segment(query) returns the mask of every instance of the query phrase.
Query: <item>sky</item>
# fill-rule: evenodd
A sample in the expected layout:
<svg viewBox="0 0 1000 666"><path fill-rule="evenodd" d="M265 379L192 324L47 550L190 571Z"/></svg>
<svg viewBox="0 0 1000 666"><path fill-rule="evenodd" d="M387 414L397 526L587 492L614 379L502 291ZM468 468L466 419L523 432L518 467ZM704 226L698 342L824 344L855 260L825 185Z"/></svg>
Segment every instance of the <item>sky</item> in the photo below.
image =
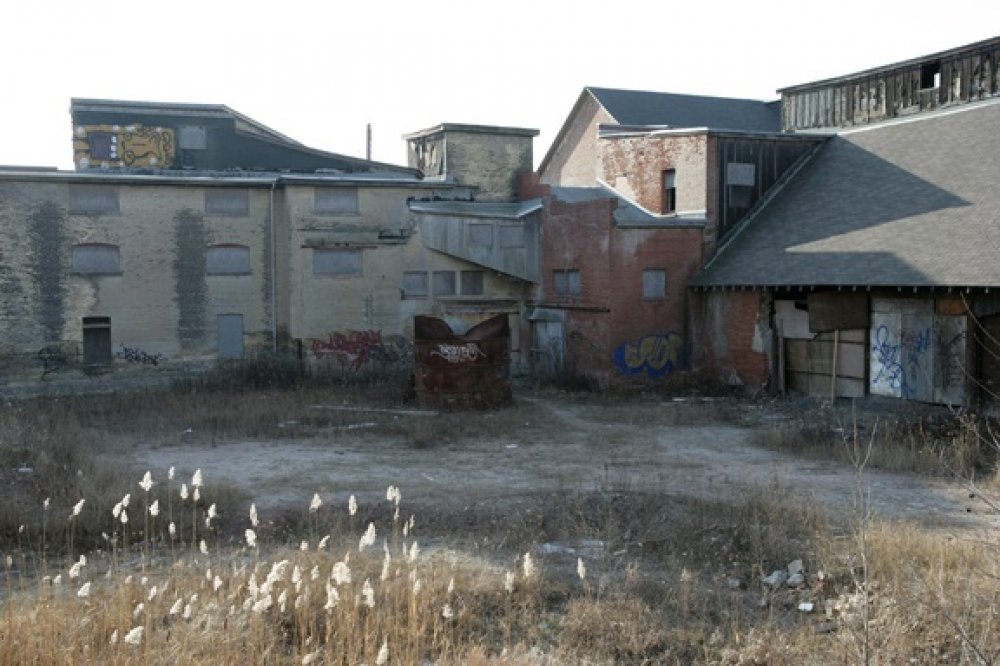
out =
<svg viewBox="0 0 1000 666"><path fill-rule="evenodd" d="M72 168L70 98L79 97L225 105L313 148L364 157L367 123L373 126L373 160L400 164L405 162L404 134L446 122L499 125L540 129L534 148L537 165L585 85L770 100L780 88L888 64L1000 35L1000 1L960 0L928 5L910 0L814 2L633 1L608 2L543 0L389 2L385 0L286 1L282 3L173 0L168 2L41 0L3 3L0 13L0 164Z"/></svg>

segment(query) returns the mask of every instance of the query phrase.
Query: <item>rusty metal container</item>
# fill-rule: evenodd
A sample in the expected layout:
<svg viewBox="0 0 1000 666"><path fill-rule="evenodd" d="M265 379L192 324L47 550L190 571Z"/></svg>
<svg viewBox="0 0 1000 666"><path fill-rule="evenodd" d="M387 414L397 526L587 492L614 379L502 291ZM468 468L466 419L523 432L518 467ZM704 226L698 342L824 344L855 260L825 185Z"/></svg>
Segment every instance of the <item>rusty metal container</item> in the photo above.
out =
<svg viewBox="0 0 1000 666"><path fill-rule="evenodd" d="M456 335L445 321L434 317L418 316L414 320L415 390L418 403L428 406L487 406L511 402L509 325L506 315L498 315L475 326L464 335Z"/></svg>

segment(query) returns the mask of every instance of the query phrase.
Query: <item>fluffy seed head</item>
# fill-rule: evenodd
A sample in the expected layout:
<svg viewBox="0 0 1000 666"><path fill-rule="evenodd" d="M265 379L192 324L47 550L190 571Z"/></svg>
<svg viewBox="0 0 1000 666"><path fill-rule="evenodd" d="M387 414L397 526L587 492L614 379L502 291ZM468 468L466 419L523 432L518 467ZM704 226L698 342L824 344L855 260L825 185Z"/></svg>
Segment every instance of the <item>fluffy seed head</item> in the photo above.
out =
<svg viewBox="0 0 1000 666"><path fill-rule="evenodd" d="M374 524L370 522L366 531L359 541L359 551L363 551L365 548L374 544L376 537L376 532Z"/></svg>
<svg viewBox="0 0 1000 666"><path fill-rule="evenodd" d="M91 587L91 583L88 581L81 586L78 591L77 594L78 597L83 598L89 597Z"/></svg>
<svg viewBox="0 0 1000 666"><path fill-rule="evenodd" d="M130 502L130 493L126 493L122 499L121 503L123 508L127 508Z"/></svg>
<svg viewBox="0 0 1000 666"><path fill-rule="evenodd" d="M206 541L202 539L199 544L199 549L202 554L208 556L209 552Z"/></svg>
<svg viewBox="0 0 1000 666"><path fill-rule="evenodd" d="M505 571L504 584L505 590L509 593L513 593L515 578L515 574L511 571Z"/></svg>
<svg viewBox="0 0 1000 666"><path fill-rule="evenodd" d="M135 627L128 632L124 638L124 642L130 645L137 646L141 644L144 628L142 625Z"/></svg>
<svg viewBox="0 0 1000 666"><path fill-rule="evenodd" d="M256 548L256 532L252 529L246 529L245 532L245 537L248 547L252 548Z"/></svg>
<svg viewBox="0 0 1000 666"><path fill-rule="evenodd" d="M47 497L43 502L43 510L47 511L49 509L50 505L50 498Z"/></svg>
<svg viewBox="0 0 1000 666"><path fill-rule="evenodd" d="M85 502L85 499L81 499L73 506L72 513L71 517L75 517L79 515L82 511L83 506Z"/></svg>
<svg viewBox="0 0 1000 666"><path fill-rule="evenodd" d="M200 487L203 483L203 479L201 470L200 468L195 471L192 477L191 485L196 488Z"/></svg>
<svg viewBox="0 0 1000 666"><path fill-rule="evenodd" d="M525 579L530 578L534 575L535 571L535 567L530 552L526 552L523 559L523 572Z"/></svg>
<svg viewBox="0 0 1000 666"><path fill-rule="evenodd" d="M153 485L152 477L151 476L151 472L147 470L139 484L144 492L149 492Z"/></svg>
<svg viewBox="0 0 1000 666"><path fill-rule="evenodd" d="M388 659L388 647L387 642L385 639L377 655L375 662L376 666L383 666L387 663Z"/></svg>
<svg viewBox="0 0 1000 666"><path fill-rule="evenodd" d="M178 598L171 607L169 611L169 615L176 615L180 612L183 605L183 598Z"/></svg>
<svg viewBox="0 0 1000 666"><path fill-rule="evenodd" d="M316 513L322 505L322 501L318 493L315 493L310 503L309 508L310 513Z"/></svg>
<svg viewBox="0 0 1000 666"><path fill-rule="evenodd" d="M258 516L255 504L252 503L250 509L250 518L251 524L253 528L258 528Z"/></svg>
<svg viewBox="0 0 1000 666"><path fill-rule="evenodd" d="M158 499L153 501L153 502L149 507L149 512L151 516L156 517L159 515L159 508Z"/></svg>
<svg viewBox="0 0 1000 666"><path fill-rule="evenodd" d="M577 569L577 573L580 579L583 580L586 578L586 568L583 562L582 558L578 558Z"/></svg>
<svg viewBox="0 0 1000 666"><path fill-rule="evenodd" d="M184 500L188 499L189 494L188 492L188 488L186 483L182 483L180 490L180 499Z"/></svg>
<svg viewBox="0 0 1000 666"><path fill-rule="evenodd" d="M442 617L447 620L448 619L452 619L454 616L454 612L450 604L446 603L443 607L442 612Z"/></svg>
<svg viewBox="0 0 1000 666"><path fill-rule="evenodd" d="M173 480L175 476L175 467L171 466L168 471L168 480Z"/></svg>
<svg viewBox="0 0 1000 666"><path fill-rule="evenodd" d="M318 542L317 550L324 550L326 547L330 539L330 535L326 535Z"/></svg>
<svg viewBox="0 0 1000 666"><path fill-rule="evenodd" d="M348 506L349 514L350 516L354 516L357 512L358 508L357 501L353 493L349 498Z"/></svg>
<svg viewBox="0 0 1000 666"><path fill-rule="evenodd" d="M176 528L175 523L171 521L168 527L168 531L171 537L175 537L176 535Z"/></svg>

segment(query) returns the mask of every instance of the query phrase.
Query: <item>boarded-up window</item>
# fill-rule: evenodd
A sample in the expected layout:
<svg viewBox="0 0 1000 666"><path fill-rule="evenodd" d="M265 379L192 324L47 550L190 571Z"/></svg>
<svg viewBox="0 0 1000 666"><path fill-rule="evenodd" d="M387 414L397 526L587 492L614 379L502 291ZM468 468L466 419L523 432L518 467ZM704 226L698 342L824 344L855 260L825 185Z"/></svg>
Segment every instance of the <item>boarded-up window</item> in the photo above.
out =
<svg viewBox="0 0 1000 666"><path fill-rule="evenodd" d="M469 245L479 247L493 247L493 226L489 224L470 224L468 228L469 230Z"/></svg>
<svg viewBox="0 0 1000 666"><path fill-rule="evenodd" d="M502 248L517 248L524 247L524 228L521 226L506 225L500 227L500 243Z"/></svg>
<svg viewBox="0 0 1000 666"><path fill-rule="evenodd" d="M475 295L482 295L484 292L484 271L461 271L461 294L470 296Z"/></svg>
<svg viewBox="0 0 1000 666"><path fill-rule="evenodd" d="M112 355L111 332L111 318L106 316L91 316L82 318L83 328L84 365L91 366L110 365L113 359Z"/></svg>
<svg viewBox="0 0 1000 666"><path fill-rule="evenodd" d="M74 184L69 186L69 212L73 214L116 214L120 213L118 187L106 185Z"/></svg>
<svg viewBox="0 0 1000 666"><path fill-rule="evenodd" d="M403 273L403 282L402 286L404 298L426 298L429 292L428 287L428 275L426 271L408 271Z"/></svg>
<svg viewBox="0 0 1000 666"><path fill-rule="evenodd" d="M582 292L582 287L580 273L578 269L554 270L553 273L554 293L559 296L579 296Z"/></svg>
<svg viewBox="0 0 1000 666"><path fill-rule="evenodd" d="M250 250L247 246L239 245L217 245L208 248L206 254L206 272L210 275L247 275L251 273Z"/></svg>
<svg viewBox="0 0 1000 666"><path fill-rule="evenodd" d="M454 271L434 271L433 276L433 292L434 296L449 296L456 294L456 277Z"/></svg>
<svg viewBox="0 0 1000 666"><path fill-rule="evenodd" d="M358 190L354 188L316 188L314 192L314 213L319 214L355 214L359 212L358 201Z"/></svg>
<svg viewBox="0 0 1000 666"><path fill-rule="evenodd" d="M642 297L645 299L663 299L666 295L666 271L663 269L644 269L642 276Z"/></svg>
<svg viewBox="0 0 1000 666"><path fill-rule="evenodd" d="M245 189L214 188L205 190L205 213L212 215L237 216L247 216L249 212L249 191Z"/></svg>
<svg viewBox="0 0 1000 666"><path fill-rule="evenodd" d="M363 275L363 251L359 249L342 248L324 249L317 248L313 250L313 274L319 276L340 276Z"/></svg>
<svg viewBox="0 0 1000 666"><path fill-rule="evenodd" d="M120 264L120 252L118 246L109 244L81 244L73 247L71 258L72 271L77 274L90 275L116 275L121 273Z"/></svg>
<svg viewBox="0 0 1000 666"><path fill-rule="evenodd" d="M189 150L204 150L207 146L207 135L205 126L180 126L178 133L178 144L180 149Z"/></svg>

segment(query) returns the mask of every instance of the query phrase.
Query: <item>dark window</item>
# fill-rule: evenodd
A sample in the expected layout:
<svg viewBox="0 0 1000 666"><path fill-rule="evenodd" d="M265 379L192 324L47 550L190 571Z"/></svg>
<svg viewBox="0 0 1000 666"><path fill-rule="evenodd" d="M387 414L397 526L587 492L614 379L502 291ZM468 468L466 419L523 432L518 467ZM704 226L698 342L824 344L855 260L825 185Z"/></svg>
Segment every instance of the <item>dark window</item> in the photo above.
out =
<svg viewBox="0 0 1000 666"><path fill-rule="evenodd" d="M454 271L433 271L433 296L448 296L455 295L456 291L456 277Z"/></svg>
<svg viewBox="0 0 1000 666"><path fill-rule="evenodd" d="M482 295L484 292L484 271L461 271L461 294L470 296L477 295Z"/></svg>
<svg viewBox="0 0 1000 666"><path fill-rule="evenodd" d="M564 270L553 270L554 291L557 296L579 296L582 292L580 273L578 269L568 269Z"/></svg>
<svg viewBox="0 0 1000 666"><path fill-rule="evenodd" d="M112 361L111 326L111 318L106 316L83 317L83 342L84 364L88 366L110 365Z"/></svg>
<svg viewBox="0 0 1000 666"><path fill-rule="evenodd" d="M332 249L313 249L313 274L319 276L340 276L363 275L363 251L359 249L336 248Z"/></svg>
<svg viewBox="0 0 1000 666"><path fill-rule="evenodd" d="M729 206L736 208L748 208L751 204L756 183L756 174L755 164L732 162L726 164L726 182L729 194Z"/></svg>
<svg viewBox="0 0 1000 666"><path fill-rule="evenodd" d="M925 89L939 87L940 81L940 62L921 64L920 71L920 88Z"/></svg>
<svg viewBox="0 0 1000 666"><path fill-rule="evenodd" d="M428 275L426 271L408 271L403 273L403 281L402 286L404 298L426 298L428 295Z"/></svg>
<svg viewBox="0 0 1000 666"><path fill-rule="evenodd" d="M118 160L118 154L117 135L109 132L101 132L91 132L88 137L90 148L90 155L92 160Z"/></svg>
<svg viewBox="0 0 1000 666"><path fill-rule="evenodd" d="M237 216L249 216L249 191L245 189L212 188L205 190L205 213L212 215Z"/></svg>
<svg viewBox="0 0 1000 666"><path fill-rule="evenodd" d="M642 276L642 297L645 299L662 299L666 297L666 271L663 269L644 269Z"/></svg>
<svg viewBox="0 0 1000 666"><path fill-rule="evenodd" d="M661 214L668 214L676 212L676 173L674 169L669 169L662 172L662 191Z"/></svg>
<svg viewBox="0 0 1000 666"><path fill-rule="evenodd" d="M314 192L314 213L319 214L355 214L359 212L358 201L358 190L354 188L334 188L316 188Z"/></svg>
<svg viewBox="0 0 1000 666"><path fill-rule="evenodd" d="M69 189L69 212L73 214L119 214L119 203L118 188L114 186L98 185L70 184Z"/></svg>
<svg viewBox="0 0 1000 666"><path fill-rule="evenodd" d="M120 252L118 246L109 244L83 244L72 247L71 260L72 272L84 275L117 275L121 273L120 264Z"/></svg>
<svg viewBox="0 0 1000 666"><path fill-rule="evenodd" d="M250 249L246 246L240 245L217 245L208 248L206 255L206 271L208 275L247 275L251 273Z"/></svg>

